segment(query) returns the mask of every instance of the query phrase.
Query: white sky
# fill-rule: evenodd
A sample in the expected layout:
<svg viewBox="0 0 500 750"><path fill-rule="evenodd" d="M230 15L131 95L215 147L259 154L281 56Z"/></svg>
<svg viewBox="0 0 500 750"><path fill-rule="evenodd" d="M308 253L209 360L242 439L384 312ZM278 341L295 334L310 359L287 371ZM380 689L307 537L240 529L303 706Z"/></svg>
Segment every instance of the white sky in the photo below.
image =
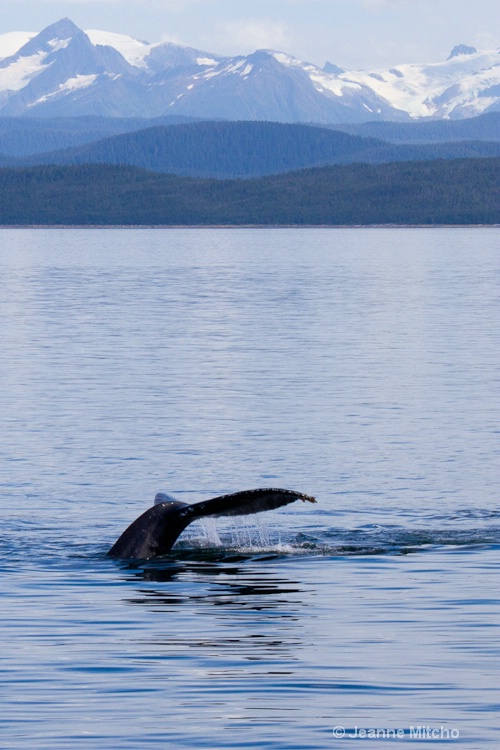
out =
<svg viewBox="0 0 500 750"><path fill-rule="evenodd" d="M445 59L456 44L464 43L484 50L500 47L500 0L248 0L244 3L237 0L0 0L0 34L12 31L38 31L63 17L71 18L82 29L102 29L130 35L150 42L173 41L218 54L246 54L260 48L276 48L321 66L327 60L346 68L375 68L410 62L437 62Z"/></svg>

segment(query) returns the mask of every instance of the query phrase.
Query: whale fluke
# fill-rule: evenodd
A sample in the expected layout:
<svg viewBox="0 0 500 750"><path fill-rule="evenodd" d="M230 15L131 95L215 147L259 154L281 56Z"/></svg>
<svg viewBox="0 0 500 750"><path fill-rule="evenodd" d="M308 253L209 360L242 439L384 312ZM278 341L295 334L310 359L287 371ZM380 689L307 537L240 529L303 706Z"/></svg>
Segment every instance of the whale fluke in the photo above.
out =
<svg viewBox="0 0 500 750"><path fill-rule="evenodd" d="M277 508L299 499L314 503L316 498L295 491L273 488L250 490L229 494L192 504L188 504L178 501L164 493L158 493L155 499L155 504L133 522L123 533L107 553L113 557L147 559L166 554L186 527L193 521L202 517L210 517L247 515Z"/></svg>

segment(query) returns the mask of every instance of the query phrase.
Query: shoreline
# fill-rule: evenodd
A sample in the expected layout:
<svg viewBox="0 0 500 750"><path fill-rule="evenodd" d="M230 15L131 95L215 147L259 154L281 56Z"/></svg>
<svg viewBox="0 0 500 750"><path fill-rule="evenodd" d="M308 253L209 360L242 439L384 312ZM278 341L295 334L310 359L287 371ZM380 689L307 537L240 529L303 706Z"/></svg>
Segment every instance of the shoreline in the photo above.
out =
<svg viewBox="0 0 500 750"><path fill-rule="evenodd" d="M484 224L404 224L389 223L385 224L10 224L0 225L0 231L4 229L128 229L230 229L378 229L410 229L448 229L452 228L463 229L500 228L500 223Z"/></svg>

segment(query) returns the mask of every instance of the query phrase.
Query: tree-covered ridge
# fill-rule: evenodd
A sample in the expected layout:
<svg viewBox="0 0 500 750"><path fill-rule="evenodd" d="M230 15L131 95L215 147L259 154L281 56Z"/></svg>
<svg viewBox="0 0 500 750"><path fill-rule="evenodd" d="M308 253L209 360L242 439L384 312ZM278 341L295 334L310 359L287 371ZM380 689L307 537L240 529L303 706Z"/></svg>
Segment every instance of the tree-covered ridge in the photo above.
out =
<svg viewBox="0 0 500 750"><path fill-rule="evenodd" d="M63 149L73 148L122 134L147 129L152 127L185 124L190 118L167 116L155 119L98 117L81 117L38 118L34 117L0 117L0 166L16 165L14 160ZM418 143L423 144L468 141L500 141L500 112L493 112L464 120L415 121L410 123L388 122L372 122L359 124L328 126L328 129L393 143ZM18 161L17 166L23 166Z"/></svg>
<svg viewBox="0 0 500 750"><path fill-rule="evenodd" d="M214 225L218 224L243 225L463 224L500 224L499 178L500 158L491 159L440 160L376 165L361 164L319 168L249 180L205 180L157 174L130 167L88 165L69 167L46 166L23 169L0 169L0 225L92 224L103 225Z"/></svg>
<svg viewBox="0 0 500 750"><path fill-rule="evenodd" d="M186 176L226 178L241 177L253 177L324 165L361 162L370 163L435 159L491 157L500 156L500 142L466 142L424 144L391 144L377 139L358 136L325 128L306 125L263 122L218 122L208 121L171 126L158 126L118 135L78 147L25 158L19 165L56 164L66 165L92 163L136 166L149 170ZM2 166L16 166L10 159L4 162Z"/></svg>

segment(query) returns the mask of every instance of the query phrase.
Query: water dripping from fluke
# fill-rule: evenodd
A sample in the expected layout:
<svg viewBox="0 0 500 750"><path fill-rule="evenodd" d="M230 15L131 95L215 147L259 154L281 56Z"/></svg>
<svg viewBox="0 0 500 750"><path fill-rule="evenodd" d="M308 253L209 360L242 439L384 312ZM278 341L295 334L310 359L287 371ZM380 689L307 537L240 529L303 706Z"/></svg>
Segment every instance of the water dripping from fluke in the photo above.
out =
<svg viewBox="0 0 500 750"><path fill-rule="evenodd" d="M151 559L168 554L181 534L193 521L203 518L209 518L245 516L279 508L300 499L304 502L315 503L315 498L296 491L274 488L260 488L220 496L190 505L179 501L164 493L158 493L155 499L155 504L132 523L121 535L109 551L109 555L116 558ZM251 544L251 537L238 539L238 546Z"/></svg>

